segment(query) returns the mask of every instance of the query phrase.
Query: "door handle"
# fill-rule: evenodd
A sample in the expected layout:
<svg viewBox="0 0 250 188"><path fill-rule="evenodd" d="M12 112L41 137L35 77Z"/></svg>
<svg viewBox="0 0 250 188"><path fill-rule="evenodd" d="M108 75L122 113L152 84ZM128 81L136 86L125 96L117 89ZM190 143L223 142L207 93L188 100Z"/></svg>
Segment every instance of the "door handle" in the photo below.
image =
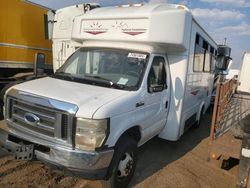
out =
<svg viewBox="0 0 250 188"><path fill-rule="evenodd" d="M166 101L165 106L166 109L168 106L168 101Z"/></svg>
<svg viewBox="0 0 250 188"><path fill-rule="evenodd" d="M144 102L138 102L137 104L136 102L136 107L139 107L144 105Z"/></svg>

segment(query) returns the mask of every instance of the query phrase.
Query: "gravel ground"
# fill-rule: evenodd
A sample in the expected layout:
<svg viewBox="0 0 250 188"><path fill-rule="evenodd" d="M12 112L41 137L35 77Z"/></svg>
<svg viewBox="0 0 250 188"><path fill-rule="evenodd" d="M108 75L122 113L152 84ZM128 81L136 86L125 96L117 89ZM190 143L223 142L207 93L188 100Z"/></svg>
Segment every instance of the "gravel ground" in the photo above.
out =
<svg viewBox="0 0 250 188"><path fill-rule="evenodd" d="M155 187L160 188L165 188L169 187L178 188L186 188L211 187L226 188L235 187L237 169L237 165L228 171L218 168L218 164L208 162L209 150L209 135L210 115L206 114L199 129L191 129L183 135L179 141L173 142L165 141L159 138L155 138L143 145L139 150L139 159L136 171L130 187L147 188ZM0 151L0 187L8 188L9 187L30 187L63 187L86 188L96 188L101 187L100 181L89 181L65 176L54 172L39 162L33 162L13 161L11 157Z"/></svg>

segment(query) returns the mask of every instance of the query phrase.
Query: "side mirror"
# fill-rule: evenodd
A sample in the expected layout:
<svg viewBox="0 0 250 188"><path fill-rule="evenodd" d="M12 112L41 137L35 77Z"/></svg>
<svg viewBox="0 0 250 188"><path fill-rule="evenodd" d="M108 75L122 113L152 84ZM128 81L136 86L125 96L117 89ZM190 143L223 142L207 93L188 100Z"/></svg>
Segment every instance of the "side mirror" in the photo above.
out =
<svg viewBox="0 0 250 188"><path fill-rule="evenodd" d="M226 71L228 68L229 64L232 59L230 56L231 54L231 48L225 45L219 45L218 50L218 54L217 58L216 69L220 71Z"/></svg>
<svg viewBox="0 0 250 188"><path fill-rule="evenodd" d="M155 86L149 86L149 92L152 93L159 92L163 91L166 87L163 86L165 85L157 85Z"/></svg>
<svg viewBox="0 0 250 188"><path fill-rule="evenodd" d="M35 77L36 76L39 76L44 74L45 66L45 54L41 53L37 53L35 56L34 72Z"/></svg>
<svg viewBox="0 0 250 188"><path fill-rule="evenodd" d="M228 66L230 62L232 59L229 57L221 56L217 58L217 63L216 68L219 70L224 71L228 69Z"/></svg>

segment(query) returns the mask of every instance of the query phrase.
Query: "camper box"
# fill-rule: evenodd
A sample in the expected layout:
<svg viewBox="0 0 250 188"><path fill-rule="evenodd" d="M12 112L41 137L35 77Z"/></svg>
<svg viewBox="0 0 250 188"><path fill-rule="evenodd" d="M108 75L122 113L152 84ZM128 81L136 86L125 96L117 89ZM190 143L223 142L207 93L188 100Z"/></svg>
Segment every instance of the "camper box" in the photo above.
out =
<svg viewBox="0 0 250 188"><path fill-rule="evenodd" d="M169 113L167 122L165 127L159 136L169 140L177 140L192 123L199 120L200 114L205 112L209 105L214 81L214 76L215 58L217 54L217 45L211 37L200 26L193 17L190 11L185 7L181 5L164 4L160 5L139 5L131 6L110 7L93 10L84 15L75 17L75 22L71 38L86 47L92 47L119 48L131 50L143 49L152 53L161 53L166 55L170 71L169 79L171 80L171 91L169 105Z"/></svg>

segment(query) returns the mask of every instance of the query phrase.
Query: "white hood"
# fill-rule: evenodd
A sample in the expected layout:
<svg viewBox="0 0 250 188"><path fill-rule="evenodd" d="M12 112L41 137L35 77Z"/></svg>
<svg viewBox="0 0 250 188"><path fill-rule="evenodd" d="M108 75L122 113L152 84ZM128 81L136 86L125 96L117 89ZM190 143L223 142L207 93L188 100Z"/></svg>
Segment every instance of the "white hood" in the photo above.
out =
<svg viewBox="0 0 250 188"><path fill-rule="evenodd" d="M76 115L78 117L88 118L92 118L96 110L102 106L112 101L129 92L127 91L110 88L96 86L62 80L48 77L43 78L26 82L12 87L12 88L33 94L44 97L54 99L71 103L77 105L79 109ZM107 117L102 117L105 118Z"/></svg>

